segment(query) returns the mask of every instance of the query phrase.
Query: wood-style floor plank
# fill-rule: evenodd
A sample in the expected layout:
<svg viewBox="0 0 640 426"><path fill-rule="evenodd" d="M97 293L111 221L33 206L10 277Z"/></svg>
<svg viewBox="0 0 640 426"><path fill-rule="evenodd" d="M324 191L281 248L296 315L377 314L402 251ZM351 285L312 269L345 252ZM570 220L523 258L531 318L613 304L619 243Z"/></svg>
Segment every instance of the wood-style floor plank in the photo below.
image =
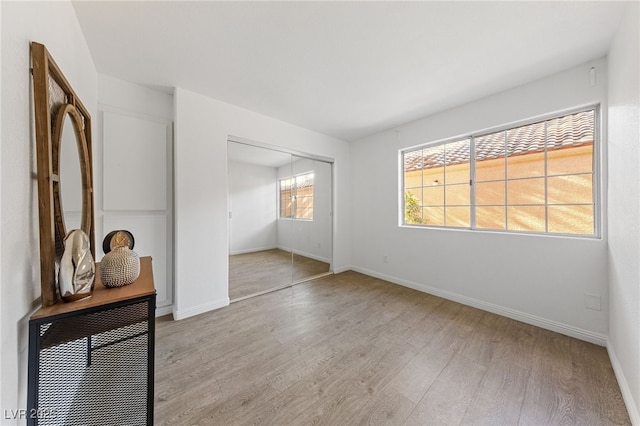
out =
<svg viewBox="0 0 640 426"><path fill-rule="evenodd" d="M442 350L429 347L425 347L409 362L401 369L391 381L389 385L389 389L400 394L410 401L417 404L424 396L433 383L440 375L442 371L449 363L456 351L452 350Z"/></svg>
<svg viewBox="0 0 640 426"><path fill-rule="evenodd" d="M156 372L155 423L161 425L300 425L527 424L630 424L616 379L604 348L353 272L326 277L232 304L228 307L177 322L161 317L156 324Z"/></svg>
<svg viewBox="0 0 640 426"><path fill-rule="evenodd" d="M444 425L460 424L471 402L479 389L479 385L486 371L486 368L458 354L454 354L448 363L412 412L405 423L407 425L423 425L427 424Z"/></svg>
<svg viewBox="0 0 640 426"><path fill-rule="evenodd" d="M525 393L520 419L521 424L537 425L542 424L578 424L574 407L573 399L576 395L572 388L572 365L571 340L551 332L541 331L536 335L536 342L533 348L533 356L532 369Z"/></svg>
<svg viewBox="0 0 640 426"><path fill-rule="evenodd" d="M480 386L463 419L462 424L474 425L478 424L505 425L514 425L518 423L527 382L529 378L530 370L524 369L516 364L503 364L495 362L490 365L483 377Z"/></svg>
<svg viewBox="0 0 640 426"><path fill-rule="evenodd" d="M354 412L348 424L356 424L364 426L384 425L393 426L402 424L414 409L416 404L406 398L401 394L388 389L375 395L359 410Z"/></svg>

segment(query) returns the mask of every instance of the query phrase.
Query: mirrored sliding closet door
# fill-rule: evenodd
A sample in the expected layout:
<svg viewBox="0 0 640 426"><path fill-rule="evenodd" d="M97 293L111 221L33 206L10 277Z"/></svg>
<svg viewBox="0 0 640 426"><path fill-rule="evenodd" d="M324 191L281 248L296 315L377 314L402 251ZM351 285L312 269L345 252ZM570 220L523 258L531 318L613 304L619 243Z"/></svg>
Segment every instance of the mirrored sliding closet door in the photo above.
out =
<svg viewBox="0 0 640 426"><path fill-rule="evenodd" d="M332 163L315 159L310 155L298 155L273 147L229 140L228 144L229 214L229 297L232 302L289 286L330 272L332 251Z"/></svg>
<svg viewBox="0 0 640 426"><path fill-rule="evenodd" d="M292 156L292 175L293 187L292 203L293 217L291 223L292 282L299 282L330 271L332 225L331 206L331 196L332 182L331 171L332 167L329 163Z"/></svg>

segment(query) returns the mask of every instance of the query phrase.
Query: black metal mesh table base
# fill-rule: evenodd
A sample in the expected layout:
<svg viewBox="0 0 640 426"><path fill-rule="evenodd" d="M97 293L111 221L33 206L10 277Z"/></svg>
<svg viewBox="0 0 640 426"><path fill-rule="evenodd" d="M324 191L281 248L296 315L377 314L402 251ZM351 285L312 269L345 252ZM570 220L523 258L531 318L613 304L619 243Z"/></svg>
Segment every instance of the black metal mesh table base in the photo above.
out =
<svg viewBox="0 0 640 426"><path fill-rule="evenodd" d="M153 396L149 380L153 365L149 355L153 344L153 330L150 331L155 301L150 299L134 303L122 304L61 317L52 317L29 326L36 346L30 354L35 364L30 361L30 369L35 368L35 389L30 391L35 399L35 406L31 411L36 414L29 419L29 424L46 425L82 426L97 425L141 425L152 424L152 413L149 409Z"/></svg>

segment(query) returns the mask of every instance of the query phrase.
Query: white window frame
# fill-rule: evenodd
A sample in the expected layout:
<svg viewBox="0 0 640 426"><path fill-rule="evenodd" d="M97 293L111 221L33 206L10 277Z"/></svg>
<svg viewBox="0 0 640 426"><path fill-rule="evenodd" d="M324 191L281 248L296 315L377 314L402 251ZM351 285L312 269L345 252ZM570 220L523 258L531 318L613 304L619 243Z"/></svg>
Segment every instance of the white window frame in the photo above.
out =
<svg viewBox="0 0 640 426"><path fill-rule="evenodd" d="M408 228L429 229L440 229L466 231L497 233L520 234L591 239L602 239L602 204L601 193L602 179L600 166L601 162L601 134L603 125L601 120L600 103L564 110L532 118L458 136L426 143L398 150L399 170L399 226ZM543 231L531 231L499 229L476 228L476 171L475 144L476 138L561 117L591 110L594 112L594 132L592 158L592 190L594 230L593 234L552 233L547 230ZM405 224L405 181L404 154L427 148L446 144L470 138L470 227L458 227L442 225L416 224ZM545 194L547 185L546 162L545 158ZM547 208L549 204L545 197L545 218ZM505 175L505 186L507 180Z"/></svg>
<svg viewBox="0 0 640 426"><path fill-rule="evenodd" d="M277 192L278 208L278 218L281 220L295 220L309 222L313 222L315 214L315 172L312 170L294 175L278 178ZM312 175L312 200L313 206L311 211L312 217L310 218L300 218L296 216L297 212L297 187L296 183L297 178L308 175ZM282 216L282 208L281 203L282 191L281 186L283 181L289 179L293 179L293 184L291 189L292 193L296 192L296 194L292 195L292 217Z"/></svg>

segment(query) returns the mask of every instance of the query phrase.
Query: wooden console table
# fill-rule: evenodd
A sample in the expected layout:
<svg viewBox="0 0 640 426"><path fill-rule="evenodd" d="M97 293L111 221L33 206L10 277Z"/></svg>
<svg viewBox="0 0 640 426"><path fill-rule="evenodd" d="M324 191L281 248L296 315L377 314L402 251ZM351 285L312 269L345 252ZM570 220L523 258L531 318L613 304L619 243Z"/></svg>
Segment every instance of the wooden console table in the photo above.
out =
<svg viewBox="0 0 640 426"><path fill-rule="evenodd" d="M153 425L155 309L156 293L153 278L151 257L142 257L140 275L134 283L120 288L106 288L101 282L97 263L94 292L91 297L77 301L40 308L29 320L29 353L27 415L27 425Z"/></svg>

